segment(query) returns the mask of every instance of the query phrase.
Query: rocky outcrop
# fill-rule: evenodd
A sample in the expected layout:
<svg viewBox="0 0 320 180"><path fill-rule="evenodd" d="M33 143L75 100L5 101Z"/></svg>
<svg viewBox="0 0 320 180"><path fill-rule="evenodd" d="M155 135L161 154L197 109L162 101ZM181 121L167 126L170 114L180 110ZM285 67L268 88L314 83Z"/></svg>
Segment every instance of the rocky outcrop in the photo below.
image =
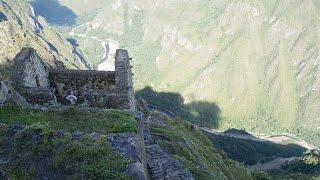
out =
<svg viewBox="0 0 320 180"><path fill-rule="evenodd" d="M117 134L109 134L108 137L108 141L110 145L113 150L118 152L123 155L126 159L133 161L127 168L126 172L135 180L144 180L148 179L148 178L145 165L143 156L145 156L143 151L141 152L142 147L139 147L144 145L139 144L139 136L131 133L118 134L120 133Z"/></svg>
<svg viewBox="0 0 320 180"><path fill-rule="evenodd" d="M6 104L9 104L18 105L22 107L30 107L30 104L12 87L9 83L4 81L0 81L0 107L1 107Z"/></svg>
<svg viewBox="0 0 320 180"><path fill-rule="evenodd" d="M138 153L137 151L135 139L135 135L131 133L120 134L118 133L116 134L109 134L108 137L108 141L113 150L114 150L121 153L126 159L129 159L135 161L139 161Z"/></svg>

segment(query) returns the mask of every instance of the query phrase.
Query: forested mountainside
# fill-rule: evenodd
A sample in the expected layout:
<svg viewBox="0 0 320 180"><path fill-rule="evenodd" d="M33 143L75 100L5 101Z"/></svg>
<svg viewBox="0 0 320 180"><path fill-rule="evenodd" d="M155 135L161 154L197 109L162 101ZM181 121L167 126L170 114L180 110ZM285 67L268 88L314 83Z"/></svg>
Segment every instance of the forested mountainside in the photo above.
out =
<svg viewBox="0 0 320 180"><path fill-rule="evenodd" d="M32 2L39 14L49 18L49 22L67 37L73 39L78 47L83 50L93 63L98 63L101 59L104 50L99 41L107 39L118 42L122 47L129 49L133 58L136 91L150 85L155 92L174 92L181 96L181 104L191 104L195 102L213 103L221 109L220 119L213 120L205 111L199 111L196 107L186 110L192 112L203 121L217 121L211 125L223 129L232 127L245 129L249 131L262 133L279 132L290 132L308 139L314 143L318 143L320 124L319 64L320 0L271 0L265 1L243 0L220 0L216 1L180 0L161 1L141 0L134 1L122 0L83 0L81 4L76 0L65 0L51 1L50 5L43 0L37 0ZM178 106L181 110L176 110L178 105L160 102L166 98L161 97L150 103L165 107L179 114L185 110L183 106ZM49 10L54 4L57 9Z"/></svg>
<svg viewBox="0 0 320 180"><path fill-rule="evenodd" d="M166 1L134 0L0 0L0 101L0 136L0 179L51 178L124 179L152 177L151 179L182 176L198 179L319 179L320 165L319 151L315 146L320 147L319 78L319 18L320 0L273 0L257 2L253 0L200 1L194 0L172 0ZM10 68L13 57L24 47L33 47L50 68L94 69L105 60L109 61L117 47L129 49L134 72L136 96L147 100L138 99L137 107L141 112L130 113L126 111L91 108L80 106L67 107L59 105L55 107L36 105L21 107L6 99L13 94L10 82Z"/></svg>
<svg viewBox="0 0 320 180"><path fill-rule="evenodd" d="M88 63L78 50L73 47L67 40L62 37L47 23L46 19L41 16L35 14L33 7L27 2L19 0L0 0L0 38L1 40L0 53L1 77L4 79L8 78L6 71L10 65L10 63L17 53L24 47L33 47L49 66L61 68L65 67L70 68L86 69L90 67L90 63Z"/></svg>

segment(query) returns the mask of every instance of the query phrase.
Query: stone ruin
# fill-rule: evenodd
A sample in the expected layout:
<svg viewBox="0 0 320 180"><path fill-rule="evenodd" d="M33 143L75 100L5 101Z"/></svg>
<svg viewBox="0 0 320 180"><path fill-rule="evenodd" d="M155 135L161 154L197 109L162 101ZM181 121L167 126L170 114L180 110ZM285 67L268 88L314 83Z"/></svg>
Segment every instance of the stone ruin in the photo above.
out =
<svg viewBox="0 0 320 180"><path fill-rule="evenodd" d="M116 51L115 60L115 71L74 70L54 69L49 69L37 54L35 50L31 48L23 48L19 54L14 58L14 62L12 76L12 85L29 103L55 106L59 103L63 103L64 99L70 91L73 91L78 100L78 104L93 107L112 109L125 109L131 111L135 111L135 104L133 84L131 67L127 50L119 49Z"/></svg>

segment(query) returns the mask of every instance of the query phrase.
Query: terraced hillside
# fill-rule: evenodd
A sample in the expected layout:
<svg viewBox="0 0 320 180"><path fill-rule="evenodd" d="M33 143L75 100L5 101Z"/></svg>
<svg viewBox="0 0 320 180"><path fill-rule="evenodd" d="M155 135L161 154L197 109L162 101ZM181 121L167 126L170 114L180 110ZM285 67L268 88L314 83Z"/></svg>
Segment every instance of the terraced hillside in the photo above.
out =
<svg viewBox="0 0 320 180"><path fill-rule="evenodd" d="M218 123L221 129L232 127L245 129L254 132L290 132L308 139L314 143L318 143L320 127L319 94L319 68L320 0L273 0L265 1L243 0L220 0L216 1L180 0L161 1L141 0L134 1L122 0L83 0L81 4L76 0L58 0L57 3L73 12L76 17L71 27L58 22L58 14L49 22L62 32L68 37L76 40L78 47L96 62L103 55L103 49L98 41L84 37L72 36L68 34L73 26L76 32L94 36L98 39L111 39L130 51L134 59L135 83L137 91L149 85L157 92L175 92L181 94L185 104L200 101L217 104L221 110L221 119ZM40 9L43 16L49 15L43 0L35 0L33 4ZM195 113L208 119L205 114L198 113L195 108Z"/></svg>

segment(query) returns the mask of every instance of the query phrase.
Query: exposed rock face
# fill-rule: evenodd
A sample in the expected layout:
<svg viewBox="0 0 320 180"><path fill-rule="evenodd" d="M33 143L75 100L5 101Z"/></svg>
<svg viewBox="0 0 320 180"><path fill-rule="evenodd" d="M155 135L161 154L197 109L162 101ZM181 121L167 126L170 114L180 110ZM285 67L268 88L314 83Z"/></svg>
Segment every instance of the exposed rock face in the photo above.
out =
<svg viewBox="0 0 320 180"><path fill-rule="evenodd" d="M144 145L139 143L139 137L131 133L126 133L124 134L109 134L108 137L108 141L110 145L113 150L118 152L124 156L125 158L130 160L134 162L135 163L130 164L127 169L127 173L135 180L145 180L147 179L147 175L144 159L143 155L144 156L145 156L144 151L142 152L138 152L142 150L144 150Z"/></svg>
<svg viewBox="0 0 320 180"><path fill-rule="evenodd" d="M7 103L8 103L21 106L24 107L28 107L30 106L28 102L8 83L4 81L0 81L0 107Z"/></svg>
<svg viewBox="0 0 320 180"><path fill-rule="evenodd" d="M88 69L92 66L85 59L78 50L73 47L69 42L56 32L54 31L43 17L35 14L31 5L25 1L0 1L0 39L1 37L0 46L0 64L6 63L6 60L11 61L18 52L24 47L33 47L44 60L47 65L58 68L71 68Z"/></svg>
<svg viewBox="0 0 320 180"><path fill-rule="evenodd" d="M113 150L114 150L121 153L125 158L133 160L139 160L135 142L135 138L134 134L130 134L109 134L108 136L108 140Z"/></svg>
<svg viewBox="0 0 320 180"><path fill-rule="evenodd" d="M10 97L7 102L14 105L18 105L22 107L28 107L32 106L26 101L26 99L22 96L15 90L11 87L11 90Z"/></svg>

